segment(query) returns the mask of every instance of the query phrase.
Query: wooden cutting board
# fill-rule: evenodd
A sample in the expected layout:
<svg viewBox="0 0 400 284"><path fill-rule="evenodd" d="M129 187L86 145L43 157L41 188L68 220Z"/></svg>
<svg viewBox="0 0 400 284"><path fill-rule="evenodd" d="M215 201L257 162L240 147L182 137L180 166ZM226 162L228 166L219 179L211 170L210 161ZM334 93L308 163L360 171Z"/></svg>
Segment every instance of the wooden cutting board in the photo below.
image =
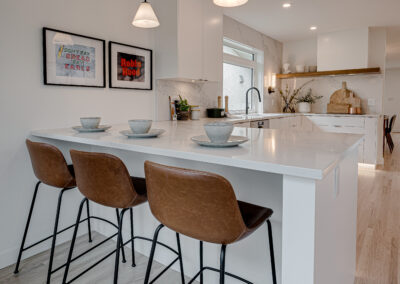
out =
<svg viewBox="0 0 400 284"><path fill-rule="evenodd" d="M328 113L345 113L345 114L349 113L349 108L352 107L361 107L361 99L355 95L353 91L347 89L347 84L348 83L344 82L342 84L342 88L336 91L331 95L327 110Z"/></svg>

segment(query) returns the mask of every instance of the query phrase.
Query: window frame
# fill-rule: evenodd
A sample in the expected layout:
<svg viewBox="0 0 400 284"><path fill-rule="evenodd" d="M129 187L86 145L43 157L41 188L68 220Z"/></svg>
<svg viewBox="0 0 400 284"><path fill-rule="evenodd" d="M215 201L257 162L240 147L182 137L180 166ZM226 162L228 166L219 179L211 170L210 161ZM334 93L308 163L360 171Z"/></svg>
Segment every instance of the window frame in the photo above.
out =
<svg viewBox="0 0 400 284"><path fill-rule="evenodd" d="M223 46L227 46L253 55L253 61L238 56L230 55L232 54L223 53L223 64L229 64L252 69L252 87L255 86L260 90L260 94L263 99L263 95L262 88L260 88L260 82L259 77L263 78L263 70L261 70L259 62L261 58L263 62L263 53L254 48L238 42L232 40L228 38L224 37L223 42ZM262 106L263 102L259 103L259 100L254 100L254 96L250 96L250 103L251 107L249 110L249 114L262 110ZM230 110L231 113L246 113L245 107L243 110ZM243 94L243 101L245 101L245 94Z"/></svg>

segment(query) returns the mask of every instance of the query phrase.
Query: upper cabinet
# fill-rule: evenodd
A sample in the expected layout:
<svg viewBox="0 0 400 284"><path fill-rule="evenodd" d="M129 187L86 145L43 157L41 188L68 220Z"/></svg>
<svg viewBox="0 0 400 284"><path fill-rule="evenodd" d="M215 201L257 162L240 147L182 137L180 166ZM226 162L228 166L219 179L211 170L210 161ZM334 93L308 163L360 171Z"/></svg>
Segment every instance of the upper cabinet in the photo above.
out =
<svg viewBox="0 0 400 284"><path fill-rule="evenodd" d="M154 2L154 7L161 23L160 27L155 30L155 42L157 51L155 55L155 74L157 79L171 79L187 81L211 81L222 82L223 54L223 18L222 9L211 2L213 1L193 0L159 0Z"/></svg>

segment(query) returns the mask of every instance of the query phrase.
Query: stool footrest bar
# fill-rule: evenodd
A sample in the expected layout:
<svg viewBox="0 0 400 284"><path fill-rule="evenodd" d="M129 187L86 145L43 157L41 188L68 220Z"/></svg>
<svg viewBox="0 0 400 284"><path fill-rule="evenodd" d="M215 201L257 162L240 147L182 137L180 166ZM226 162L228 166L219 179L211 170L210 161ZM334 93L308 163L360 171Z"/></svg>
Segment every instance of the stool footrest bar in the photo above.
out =
<svg viewBox="0 0 400 284"><path fill-rule="evenodd" d="M209 267L204 267L187 283L190 284L195 281L198 276L204 271L207 270L209 270L220 273L220 270L215 268ZM230 273L229 272L225 272L225 276L226 275L233 278L248 284L253 284L253 283L238 276Z"/></svg>

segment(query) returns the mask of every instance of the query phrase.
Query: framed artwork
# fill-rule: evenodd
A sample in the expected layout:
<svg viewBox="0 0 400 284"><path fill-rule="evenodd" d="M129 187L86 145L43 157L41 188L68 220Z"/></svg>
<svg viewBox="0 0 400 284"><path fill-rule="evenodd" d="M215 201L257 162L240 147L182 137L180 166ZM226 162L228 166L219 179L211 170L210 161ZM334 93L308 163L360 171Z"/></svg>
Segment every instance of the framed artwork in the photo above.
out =
<svg viewBox="0 0 400 284"><path fill-rule="evenodd" d="M44 85L70 86L89 87L94 87L105 88L106 81L105 74L105 41L100 39L80 35L48 28L43 28L43 46L44 68Z"/></svg>
<svg viewBox="0 0 400 284"><path fill-rule="evenodd" d="M110 88L131 89L148 90L152 90L152 50L129 45L109 41L109 84Z"/></svg>

